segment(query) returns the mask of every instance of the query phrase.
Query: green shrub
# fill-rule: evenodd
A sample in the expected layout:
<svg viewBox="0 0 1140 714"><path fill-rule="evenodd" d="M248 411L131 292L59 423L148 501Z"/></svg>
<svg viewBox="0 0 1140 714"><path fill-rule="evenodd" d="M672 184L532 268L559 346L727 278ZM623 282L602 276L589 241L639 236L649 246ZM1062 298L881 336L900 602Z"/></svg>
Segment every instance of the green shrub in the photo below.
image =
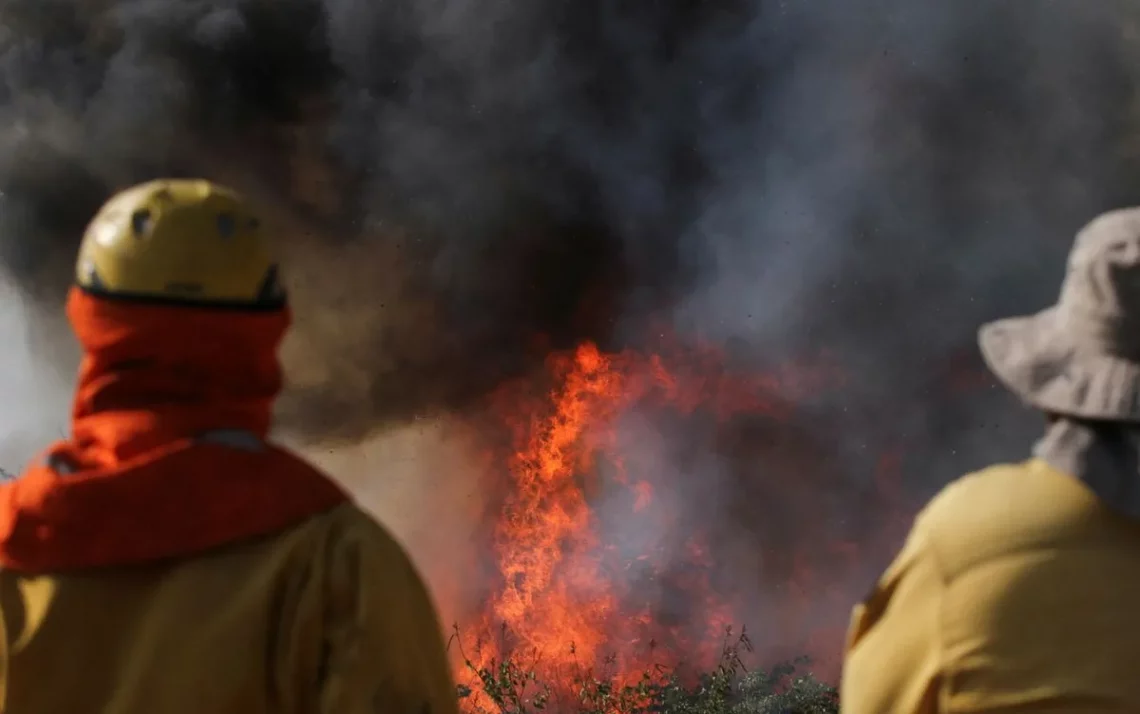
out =
<svg viewBox="0 0 1140 714"><path fill-rule="evenodd" d="M798 671L809 661L804 657L767 670L746 668L743 658L752 648L746 634L735 638L728 636L718 665L710 671L695 677L683 677L676 671L646 671L636 684L619 686L612 679L584 669L573 673L557 687L540 679L534 666L520 657L494 662L488 667L478 667L465 657L465 662L472 676L472 685L459 685L458 692L464 714L669 714L836 714L838 710L836 689ZM459 642L457 630L452 642Z"/></svg>

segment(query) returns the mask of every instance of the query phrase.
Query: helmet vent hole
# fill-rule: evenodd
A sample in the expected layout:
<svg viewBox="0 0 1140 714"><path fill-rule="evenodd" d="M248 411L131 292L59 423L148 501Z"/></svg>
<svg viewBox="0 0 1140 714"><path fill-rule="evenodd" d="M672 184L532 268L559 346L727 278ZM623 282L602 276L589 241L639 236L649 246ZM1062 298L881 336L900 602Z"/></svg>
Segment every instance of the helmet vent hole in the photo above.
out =
<svg viewBox="0 0 1140 714"><path fill-rule="evenodd" d="M131 217L131 224L132 230L136 237L142 237L147 234L151 226L151 213L146 210L140 210L133 213Z"/></svg>
<svg viewBox="0 0 1140 714"><path fill-rule="evenodd" d="M217 215L217 229L220 236L225 240L232 238L236 229L236 222L233 216L227 213Z"/></svg>

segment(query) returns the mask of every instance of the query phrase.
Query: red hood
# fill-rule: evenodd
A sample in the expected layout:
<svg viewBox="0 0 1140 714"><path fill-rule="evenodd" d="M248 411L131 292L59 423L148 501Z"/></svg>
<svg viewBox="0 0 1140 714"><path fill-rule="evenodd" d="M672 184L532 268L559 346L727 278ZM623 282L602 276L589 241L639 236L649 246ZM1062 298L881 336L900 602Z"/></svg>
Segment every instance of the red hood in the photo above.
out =
<svg viewBox="0 0 1140 714"><path fill-rule="evenodd" d="M276 351L290 321L287 310L262 311L224 310L123 302L100 298L75 288L68 298L67 313L84 353L73 407L71 438L50 446L43 460L0 488L0 565L33 572L134 563L192 555L217 546L277 531L345 501L345 495L332 481L292 454L269 445L253 450L198 441L203 433L239 430L264 440L269 429L272 406L282 382Z"/></svg>

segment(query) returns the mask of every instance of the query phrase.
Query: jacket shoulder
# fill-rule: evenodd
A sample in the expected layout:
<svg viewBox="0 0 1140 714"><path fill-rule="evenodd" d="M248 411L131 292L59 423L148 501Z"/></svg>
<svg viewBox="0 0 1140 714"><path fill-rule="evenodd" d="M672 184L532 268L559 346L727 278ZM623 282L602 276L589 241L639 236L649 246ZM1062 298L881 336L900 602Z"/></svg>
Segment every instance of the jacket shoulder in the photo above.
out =
<svg viewBox="0 0 1140 714"><path fill-rule="evenodd" d="M324 550L321 601L321 615L324 627L320 689L324 711L382 711L457 714L458 704L443 632L433 598L405 549L391 533L358 506L345 504L321 516L317 526L322 530Z"/></svg>
<svg viewBox="0 0 1140 714"><path fill-rule="evenodd" d="M321 539L332 549L348 549L365 548L382 557L401 558L405 557L405 550L396 537L374 517L353 502L346 502L316 516L308 524L309 529L319 532Z"/></svg>
<svg viewBox="0 0 1140 714"><path fill-rule="evenodd" d="M1021 463L996 465L967 475L946 486L918 515L914 528L923 534L939 561L945 577L951 579L966 569L993 559L1046 548L1079 547L1112 536L1111 532L1122 525L1080 481L1052 468L1043 461L1032 459Z"/></svg>

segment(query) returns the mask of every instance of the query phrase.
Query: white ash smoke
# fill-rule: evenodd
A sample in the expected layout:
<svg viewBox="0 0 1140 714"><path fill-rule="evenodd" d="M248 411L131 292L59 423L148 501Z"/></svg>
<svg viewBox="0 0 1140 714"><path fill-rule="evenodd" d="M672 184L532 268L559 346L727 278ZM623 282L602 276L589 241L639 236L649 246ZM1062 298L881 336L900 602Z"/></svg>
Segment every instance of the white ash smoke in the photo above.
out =
<svg viewBox="0 0 1140 714"><path fill-rule="evenodd" d="M237 183L266 206L279 230L300 323L285 354L295 388L282 406L282 426L311 443L362 436L421 417L470 412L490 387L540 364L537 334L562 347L589 336L610 347L638 343L652 317L730 347L736 358L767 364L826 348L851 376L848 388L821 396L806 419L813 437L841 468L824 468L826 498L855 503L874 488L868 474L883 449L902 448L908 496L915 502L964 469L1023 454L1035 422L999 392L955 394L950 377L961 362L974 368L973 328L984 319L1037 308L1052 299L1072 232L1100 210L1136 202L1137 7L1121 0L992 4L759 0L677 0L621 6L605 0L0 0L0 260L25 293L48 312L61 303L72 253L87 217L114 188L161 174L200 174ZM728 477L704 467L675 475L678 493L713 480L723 489L797 474ZM835 531L857 538L873 529L875 517L829 510ZM717 523L723 504L692 500L692 520ZM778 547L742 523L737 550ZM779 491L772 489L755 517L780 512ZM868 553L865 580L889 553ZM43 407L29 399L20 409L38 415ZM26 362L7 379L36 371ZM702 441L709 458L725 456Z"/></svg>

